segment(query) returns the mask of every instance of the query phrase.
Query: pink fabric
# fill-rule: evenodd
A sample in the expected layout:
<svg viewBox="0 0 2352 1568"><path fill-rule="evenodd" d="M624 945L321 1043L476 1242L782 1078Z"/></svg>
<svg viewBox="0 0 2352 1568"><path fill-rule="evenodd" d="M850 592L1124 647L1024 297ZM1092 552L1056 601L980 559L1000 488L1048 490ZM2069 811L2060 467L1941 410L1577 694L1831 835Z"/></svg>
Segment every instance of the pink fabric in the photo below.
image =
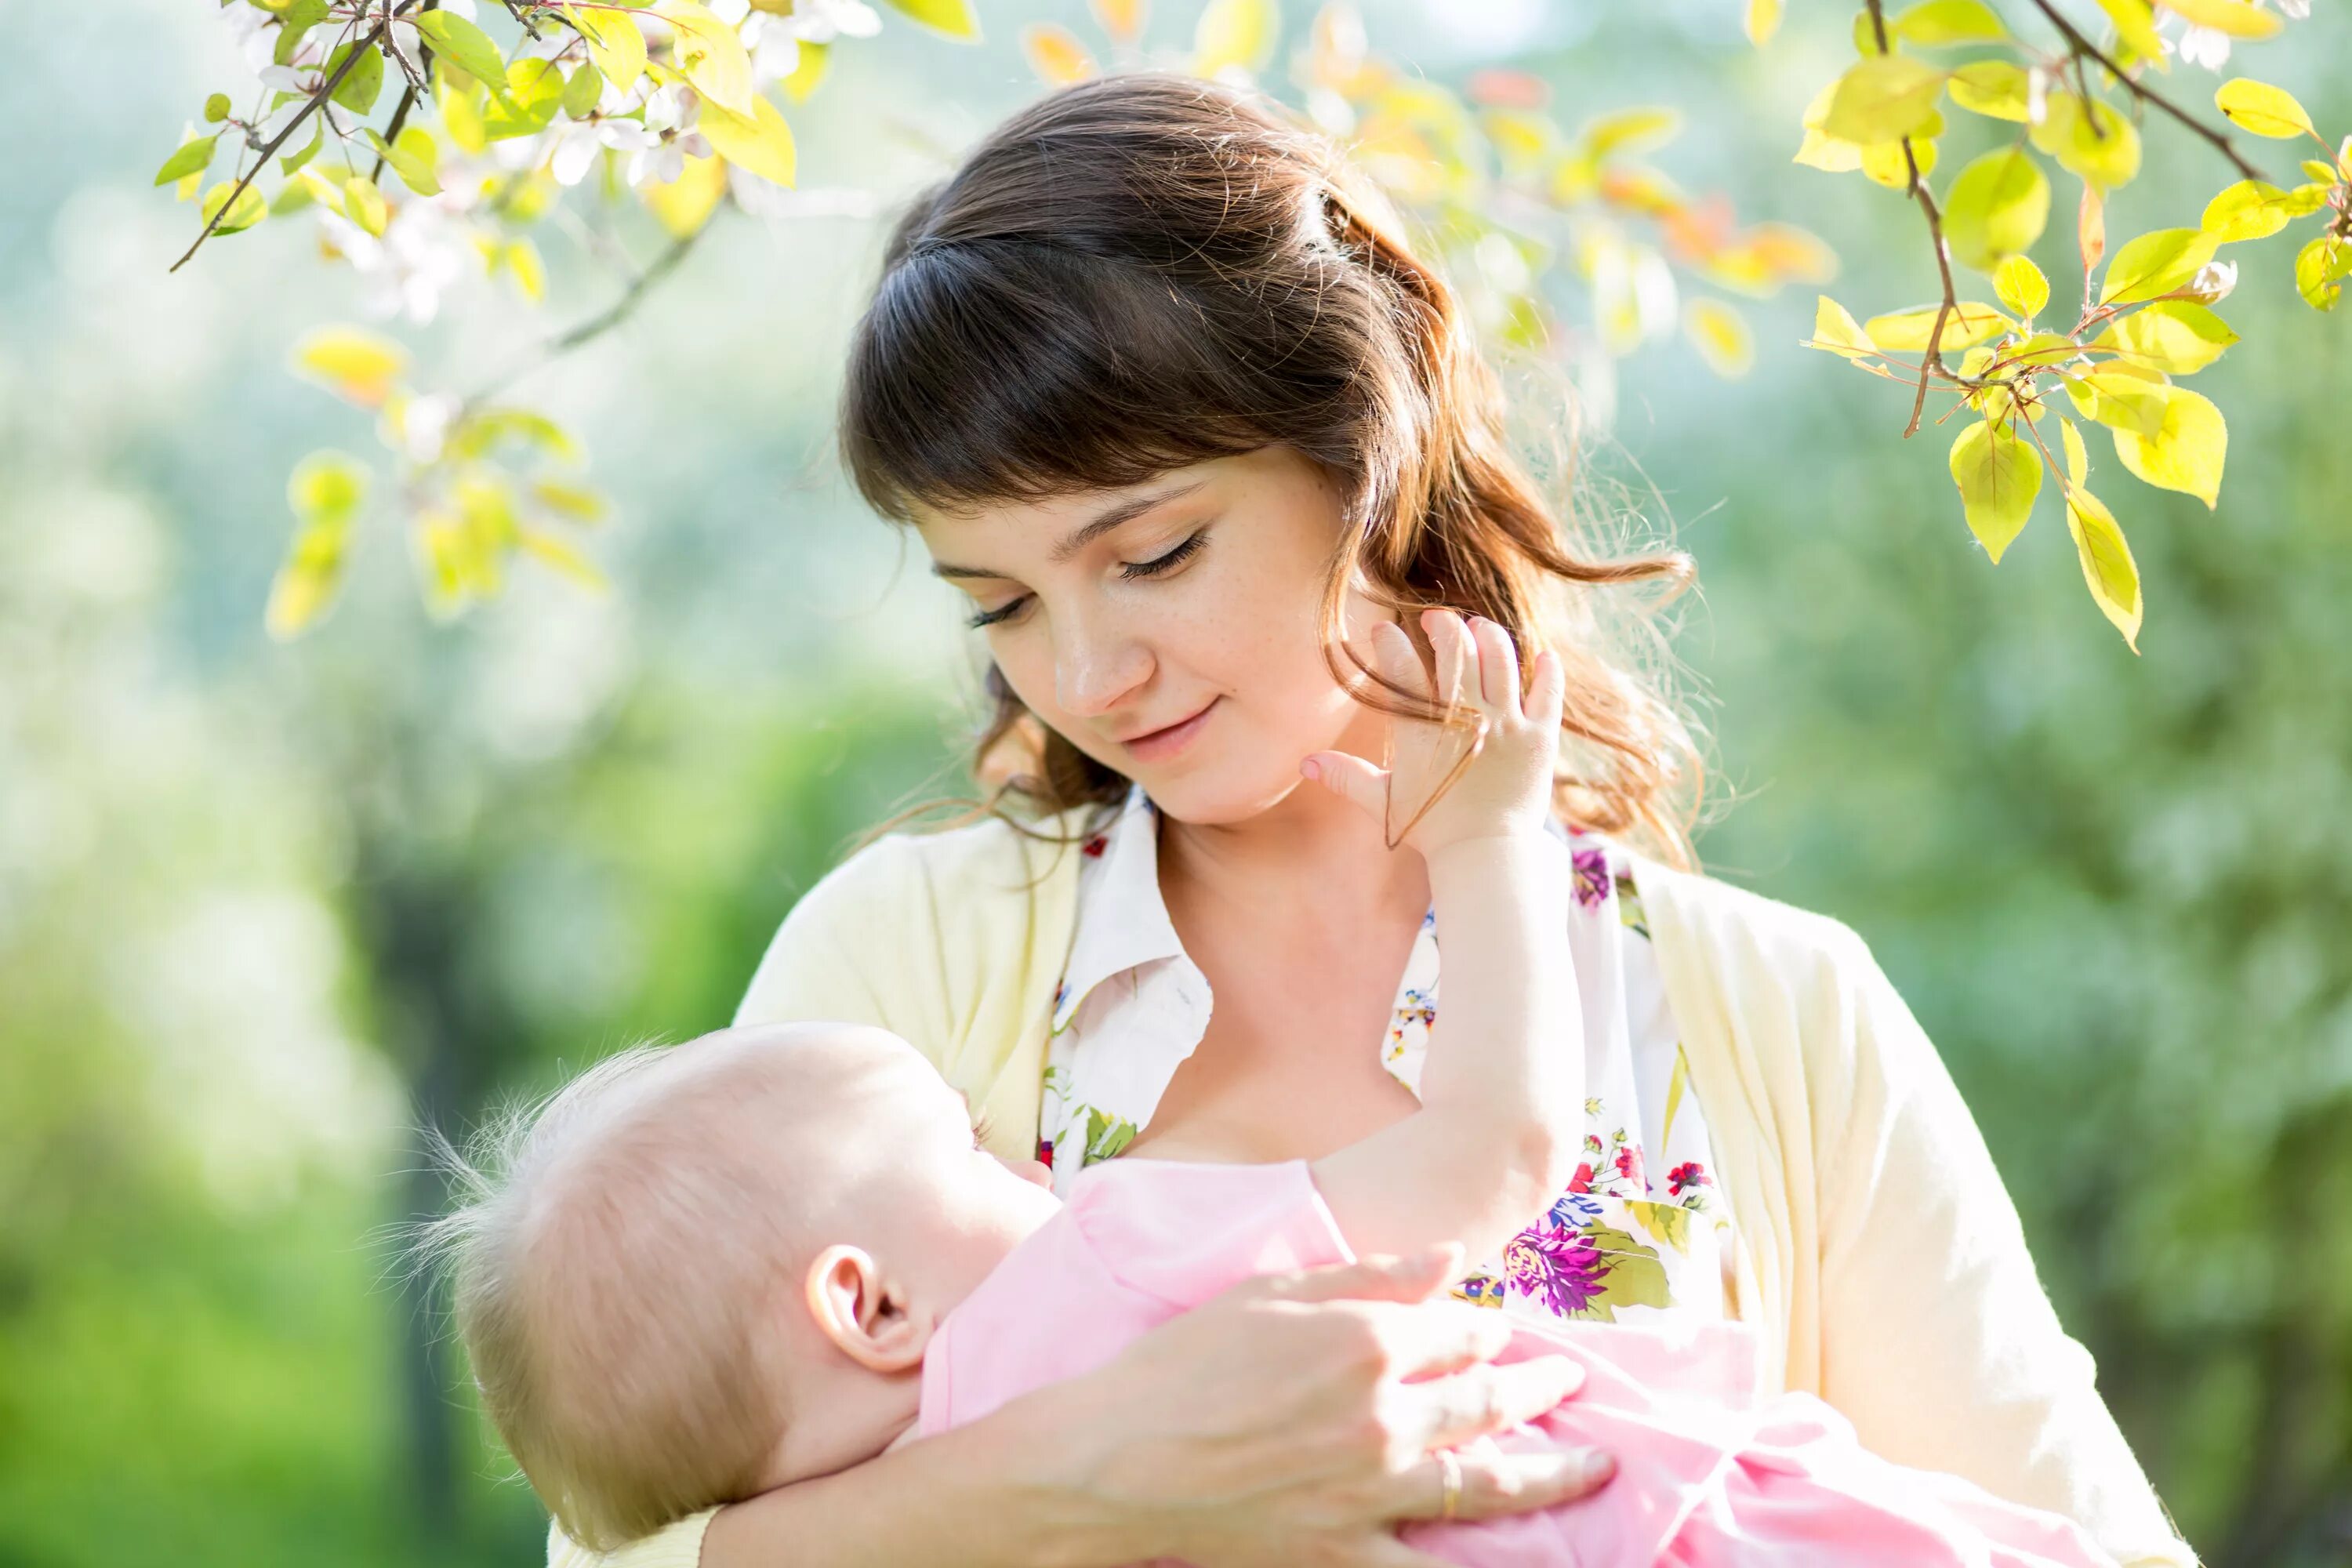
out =
<svg viewBox="0 0 2352 1568"><path fill-rule="evenodd" d="M1864 1450L1843 1415L1810 1394L1754 1397L1752 1330L1736 1322L1517 1324L1506 1359L1565 1352L1587 1368L1584 1391L1543 1418L1492 1440L1517 1451L1597 1446L1616 1456L1618 1475L1594 1497L1560 1508L1490 1521L1408 1525L1401 1533L1414 1547L1468 1568L2113 1568L2113 1561L2068 1519L2008 1503L1958 1478L1895 1466ZM1103 1365L1139 1335L1254 1274L1348 1261L1352 1256L1302 1162L1255 1167L1120 1159L1088 1169L1063 1212L1018 1247L940 1325L923 1366L919 1431L927 1436L982 1416L1024 1392Z"/></svg>

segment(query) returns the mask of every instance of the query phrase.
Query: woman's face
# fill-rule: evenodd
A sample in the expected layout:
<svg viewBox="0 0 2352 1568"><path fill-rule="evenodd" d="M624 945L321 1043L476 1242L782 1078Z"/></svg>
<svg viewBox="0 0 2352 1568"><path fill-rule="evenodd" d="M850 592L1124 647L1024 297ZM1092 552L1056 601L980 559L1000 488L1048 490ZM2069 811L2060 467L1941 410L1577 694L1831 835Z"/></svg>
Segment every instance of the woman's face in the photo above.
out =
<svg viewBox="0 0 2352 1568"><path fill-rule="evenodd" d="M1139 782L1172 819L1208 826L1241 821L1272 806L1300 784L1298 763L1310 752L1333 747L1370 712L1346 694L1326 663L1319 639L1320 598L1343 522L1339 494L1319 468L1290 447L1271 447L1175 469L1130 488L992 505L967 515L926 517L918 525L938 574L966 592L1003 676L1034 715L1092 758ZM1349 637L1369 631L1370 605L1350 601Z"/></svg>

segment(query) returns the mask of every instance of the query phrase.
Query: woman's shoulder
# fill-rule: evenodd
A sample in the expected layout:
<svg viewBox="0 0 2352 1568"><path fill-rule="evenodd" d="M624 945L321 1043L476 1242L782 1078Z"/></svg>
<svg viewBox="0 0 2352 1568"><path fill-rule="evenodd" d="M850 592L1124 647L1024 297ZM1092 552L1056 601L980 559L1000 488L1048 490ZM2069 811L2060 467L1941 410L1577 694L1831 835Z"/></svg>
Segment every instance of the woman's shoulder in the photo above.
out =
<svg viewBox="0 0 2352 1568"><path fill-rule="evenodd" d="M936 907L942 899L960 905L967 895L1020 891L1052 880L1059 871L1076 872L1074 850L1084 836L1088 814L1076 811L1024 823L995 813L954 826L893 831L857 848L812 887L800 901L835 913L857 908Z"/></svg>
<svg viewBox="0 0 2352 1568"><path fill-rule="evenodd" d="M1681 868L1627 849L1623 857L1656 939L1667 946L1699 946L1720 961L1738 961L1743 969L1758 964L1790 982L1874 962L1863 937L1845 922L1702 872Z"/></svg>

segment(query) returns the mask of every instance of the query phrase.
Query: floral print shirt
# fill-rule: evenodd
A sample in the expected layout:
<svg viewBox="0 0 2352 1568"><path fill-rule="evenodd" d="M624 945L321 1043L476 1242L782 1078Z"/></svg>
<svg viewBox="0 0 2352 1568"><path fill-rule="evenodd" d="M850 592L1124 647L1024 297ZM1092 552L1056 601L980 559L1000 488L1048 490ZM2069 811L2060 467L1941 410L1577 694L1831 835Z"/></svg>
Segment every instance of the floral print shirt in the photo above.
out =
<svg viewBox="0 0 2352 1568"><path fill-rule="evenodd" d="M1570 936L1583 1005L1587 1070L1584 1161L1547 1214L1457 1283L1454 1294L1475 1304L1543 1318L1629 1321L1666 1313L1726 1318L1731 1215L1717 1184L1707 1132L1653 957L1638 894L1621 849L1599 834L1555 826L1570 845L1576 880ZM1138 786L1106 828L1084 843L1074 946L1055 1001L1038 1151L1065 1196L1077 1170L1120 1153L1148 1123L1174 1073L1204 1037L1212 1004L1209 984L1178 941L1158 883L1157 810ZM1424 918L1401 979L1389 1027L1376 1047L1391 1076L1415 1093L1440 1005L1440 934L1433 908Z"/></svg>

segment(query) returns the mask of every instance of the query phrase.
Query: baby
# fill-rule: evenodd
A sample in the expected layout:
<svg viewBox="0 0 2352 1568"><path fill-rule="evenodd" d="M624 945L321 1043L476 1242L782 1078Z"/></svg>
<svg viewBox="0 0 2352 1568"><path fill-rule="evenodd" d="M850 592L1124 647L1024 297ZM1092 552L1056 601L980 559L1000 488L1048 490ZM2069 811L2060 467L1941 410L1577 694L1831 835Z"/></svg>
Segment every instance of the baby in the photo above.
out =
<svg viewBox="0 0 2352 1568"><path fill-rule="evenodd" d="M1564 938L1574 879L1567 850L1545 827L1564 686L1557 656L1538 655L1527 681L1499 629L1427 613L1435 682L1399 627L1375 632L1376 667L1445 720L1396 720L1391 773L1337 752L1307 758L1306 772L1370 811L1425 802L1403 837L1424 858L1444 931L1447 1003L1412 1114L1322 1159L1266 1166L1124 1157L1088 1170L1065 1207L1039 1164L1003 1163L979 1147L963 1100L910 1045L878 1030L820 1024L722 1031L670 1050L639 1048L599 1064L510 1131L498 1171L428 1240L455 1267L457 1319L488 1408L520 1467L570 1536L607 1548L699 1509L851 1466L898 1444L982 1416L1026 1390L1101 1365L1140 1334L1249 1275L1455 1243L1486 1257L1552 1202L1574 1166L1583 1092L1575 980ZM1518 1329L1509 1355L1570 1354L1586 1368L1583 1392L1503 1444L1607 1448L1619 1473L1596 1497L1532 1515L1408 1526L1412 1545L1461 1564L2110 1564L2071 1521L2003 1503L1967 1482L1876 1460L1829 1405L1803 1394L1754 1397L1751 1329L1735 1324L1577 1325Z"/></svg>

